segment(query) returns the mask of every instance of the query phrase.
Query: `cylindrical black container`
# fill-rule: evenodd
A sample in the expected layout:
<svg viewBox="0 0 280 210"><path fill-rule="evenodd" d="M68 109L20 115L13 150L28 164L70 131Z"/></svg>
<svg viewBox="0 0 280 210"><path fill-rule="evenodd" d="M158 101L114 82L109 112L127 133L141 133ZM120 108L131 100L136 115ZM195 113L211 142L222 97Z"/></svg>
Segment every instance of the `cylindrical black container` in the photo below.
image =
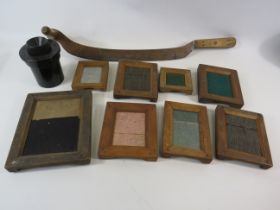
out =
<svg viewBox="0 0 280 210"><path fill-rule="evenodd" d="M35 77L37 81L40 86L48 88L49 87L53 87L58 85L62 82L64 78L63 74L59 60L60 56L60 48L57 42L53 40L42 37L35 37L28 40L24 46L20 49L19 54L22 60L24 60L28 66L30 66Z"/></svg>

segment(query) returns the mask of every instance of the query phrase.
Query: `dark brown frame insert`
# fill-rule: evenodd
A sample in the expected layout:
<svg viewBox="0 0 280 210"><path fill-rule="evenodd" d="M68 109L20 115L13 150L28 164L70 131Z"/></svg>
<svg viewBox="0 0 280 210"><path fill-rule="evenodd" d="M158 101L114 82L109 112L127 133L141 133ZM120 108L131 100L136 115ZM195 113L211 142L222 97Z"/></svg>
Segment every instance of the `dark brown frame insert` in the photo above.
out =
<svg viewBox="0 0 280 210"><path fill-rule="evenodd" d="M114 98L131 98L131 97L147 99L153 102L156 102L158 98L158 79L157 64L155 63L151 63L136 61L130 61L124 60L119 62L119 63L114 89ZM125 72L127 67L144 68L149 69L150 75L150 90L146 91L132 90L128 90L124 88Z"/></svg>

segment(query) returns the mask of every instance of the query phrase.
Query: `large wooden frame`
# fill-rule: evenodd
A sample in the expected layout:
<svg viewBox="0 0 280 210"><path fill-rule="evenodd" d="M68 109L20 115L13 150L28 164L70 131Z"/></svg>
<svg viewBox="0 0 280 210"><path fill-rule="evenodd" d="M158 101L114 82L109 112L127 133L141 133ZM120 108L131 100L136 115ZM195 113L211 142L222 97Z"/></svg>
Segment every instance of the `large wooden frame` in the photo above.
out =
<svg viewBox="0 0 280 210"><path fill-rule="evenodd" d="M148 99L153 102L156 102L158 97L158 79L157 64L155 63L149 63L137 61L127 61L123 60L125 61L120 61L119 63L114 89L114 97L117 98L128 98L132 97ZM146 91L136 90L131 90L125 89L124 85L125 79L125 72L129 67L136 68L140 68L138 69L144 68L148 70L149 71L150 79L149 83L150 85L150 89Z"/></svg>
<svg viewBox="0 0 280 210"><path fill-rule="evenodd" d="M158 156L157 139L157 126L156 109L155 105L147 104L125 103L111 102L107 102L104 120L100 139L99 148L99 158L138 158L150 161L156 161ZM113 134L115 125L116 117L116 112L136 112L145 113L145 131L146 129L145 138L145 146L119 146L113 145Z"/></svg>
<svg viewBox="0 0 280 210"><path fill-rule="evenodd" d="M177 156L182 156L194 158L198 159L204 163L210 163L212 160L212 153L210 135L208 120L207 111L206 107L197 105L186 104L169 101L166 100L164 108L164 124L163 135L162 154L164 157ZM186 111L190 112L194 112L198 113L199 131L200 146L200 150L196 150L191 148L180 147L173 144L173 111L175 110Z"/></svg>
<svg viewBox="0 0 280 210"><path fill-rule="evenodd" d="M160 71L160 91L163 92L181 92L191 95L193 91L192 85L192 81L191 74L190 70L181 69L171 68L162 67ZM171 85L167 84L167 74L172 74L177 75L184 76L185 84L181 86L177 85Z"/></svg>
<svg viewBox="0 0 280 210"><path fill-rule="evenodd" d="M90 91L80 91L76 92L68 91L63 92L56 92L40 93L28 94L23 109L15 134L10 150L5 166L8 171L15 172L21 169L25 169L29 168L53 165L66 164L85 164L90 162L91 156L91 120L92 98ZM79 117L80 121L79 126L78 140L77 151L72 152L50 153L46 154L30 155L22 155L25 144L27 137L30 124L33 116L35 112L36 103L42 101L63 100L67 100L70 99L76 99L80 100L80 106Z"/></svg>
<svg viewBox="0 0 280 210"><path fill-rule="evenodd" d="M199 102L204 103L220 103L227 104L234 107L239 108L241 108L244 104L243 98L240 86L238 75L236 70L225 68L200 64L198 68L198 75L197 79L198 83L198 98ZM230 97L224 96L208 93L208 88L207 73L209 72L229 76L233 95L233 97Z"/></svg>
<svg viewBox="0 0 280 210"><path fill-rule="evenodd" d="M75 90L87 89L102 90L106 90L107 86L108 77L109 67L109 63L106 61L79 61L73 80L72 85L72 89ZM82 84L81 79L83 75L85 66L86 67L100 67L101 69L101 77L100 82L94 83L83 83Z"/></svg>
<svg viewBox="0 0 280 210"><path fill-rule="evenodd" d="M273 166L272 160L270 152L269 145L265 128L263 116L261 114L253 112L245 111L237 109L226 107L221 106L217 106L215 115L216 117L216 157L219 159L226 159L239 160L260 165L260 167L265 169L269 168ZM261 155L257 155L234 149L228 147L228 139L227 124L226 115L230 115L248 119L255 120L257 128L257 133L259 138L260 154Z"/></svg>

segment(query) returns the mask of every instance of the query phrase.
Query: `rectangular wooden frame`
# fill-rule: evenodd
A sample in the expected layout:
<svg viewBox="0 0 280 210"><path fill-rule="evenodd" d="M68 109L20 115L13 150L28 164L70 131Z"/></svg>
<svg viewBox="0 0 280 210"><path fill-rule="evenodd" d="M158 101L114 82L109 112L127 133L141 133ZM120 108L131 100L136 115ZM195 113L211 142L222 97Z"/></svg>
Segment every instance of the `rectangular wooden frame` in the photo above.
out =
<svg viewBox="0 0 280 210"><path fill-rule="evenodd" d="M265 169L269 168L273 166L272 160L270 152L269 145L265 128L263 116L258 113L241 110L228 107L217 106L215 114L216 120L216 157L219 159L226 159L239 160L260 165L260 167ZM227 143L228 139L226 119L226 115L231 115L251 119L256 121L259 139L260 141L260 150L261 154L260 156L249 153L243 151L239 151L234 149L228 148Z"/></svg>
<svg viewBox="0 0 280 210"><path fill-rule="evenodd" d="M155 105L149 104L123 103L113 102L107 102L106 108L102 130L100 139L99 148L99 158L138 158L150 161L156 161L158 156L157 139L157 126L156 109ZM138 146L119 146L113 145L113 134L115 125L116 115L117 112L138 112L145 113L146 116L145 121L145 131L146 129L145 138L145 142L146 142L144 147Z"/></svg>
<svg viewBox="0 0 280 210"><path fill-rule="evenodd" d="M72 89L74 90L87 89L104 90L102 91L106 90L107 86L108 77L109 67L109 63L106 61L79 61L76 69L74 77L72 83ZM85 67L100 67L102 70L101 75L101 79L99 83L82 83L81 80L83 73Z"/></svg>
<svg viewBox="0 0 280 210"><path fill-rule="evenodd" d="M163 135L162 154L164 157L177 156L182 156L194 158L198 159L204 163L210 163L212 160L212 153L210 135L207 111L206 107L203 106L187 104L169 101L165 101L164 112L164 124ZM196 150L189 148L185 148L173 145L173 139L172 141L173 131L173 110L180 110L185 111L194 112L198 113L199 121L200 150Z"/></svg>
<svg viewBox="0 0 280 210"><path fill-rule="evenodd" d="M78 91L74 92L70 91L63 92L56 92L38 93L28 94L21 115L10 150L5 166L8 171L15 172L19 170L24 169L44 166L64 164L85 164L90 162L91 156L91 120L92 98L90 91ZM35 108L37 101L45 101L65 99L74 99L76 98L80 99L81 105L80 122L79 129L78 144L78 148L76 152L53 153L37 155L28 155L22 156L22 154L27 136L29 128Z"/></svg>
<svg viewBox="0 0 280 210"><path fill-rule="evenodd" d="M220 103L227 104L233 107L240 108L244 105L243 97L242 94L239 81L238 75L236 70L225 68L200 64L198 68L198 78L197 76L198 84L198 98L199 102L204 103ZM208 89L207 72L211 72L225 75L230 76L231 85L233 94L233 97L220 96L218 95L208 93Z"/></svg>
<svg viewBox="0 0 280 210"><path fill-rule="evenodd" d="M157 64L155 63L149 63L137 61L130 61L124 60L119 62L119 63L114 89L114 97L117 98L128 98L132 97L148 99L153 102L156 102L158 98L158 79ZM130 90L124 89L124 85L125 73L127 67L145 68L149 69L150 73L150 90L148 91L142 91Z"/></svg>
<svg viewBox="0 0 280 210"><path fill-rule="evenodd" d="M183 92L187 94L191 95L193 91L192 84L192 79L190 70L181 69L171 68L162 67L160 70L160 91L163 92ZM185 85L183 86L170 85L166 84L167 73L170 73L180 75L184 75L185 81Z"/></svg>

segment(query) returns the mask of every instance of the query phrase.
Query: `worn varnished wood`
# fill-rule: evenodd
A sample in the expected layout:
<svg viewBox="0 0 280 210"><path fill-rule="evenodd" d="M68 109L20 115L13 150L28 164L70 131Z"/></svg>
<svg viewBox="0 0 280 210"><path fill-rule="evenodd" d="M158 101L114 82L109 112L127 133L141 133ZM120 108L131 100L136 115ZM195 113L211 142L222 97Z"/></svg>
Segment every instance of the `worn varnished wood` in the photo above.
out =
<svg viewBox="0 0 280 210"><path fill-rule="evenodd" d="M269 168L273 166L269 145L265 128L264 120L262 115L258 113L246 111L228 107L224 107L219 105L216 109L215 113L216 123L215 121L216 141L216 157L219 159L224 159L239 160L259 165L260 167L265 169ZM231 115L240 117L254 120L256 121L258 137L259 137L260 155L258 155L234 149L228 147L228 135L227 128L226 115Z"/></svg>
<svg viewBox="0 0 280 210"><path fill-rule="evenodd" d="M157 126L156 109L155 105L147 104L125 103L112 102L108 102L106 106L105 114L103 124L99 145L99 150L98 152L99 158L137 158L146 160L151 161L156 161L158 156L157 139ZM117 112L136 112L145 113L145 146L121 146L113 145L113 136Z"/></svg>
<svg viewBox="0 0 280 210"><path fill-rule="evenodd" d="M54 165L67 164L85 164L90 162L91 156L91 120L92 98L90 91L79 91L75 92L69 91L63 92L34 93L27 96L17 128L15 134L5 166L8 171L15 172L22 169ZM78 142L77 151L73 152L56 153L37 155L22 155L26 140L30 124L32 119L37 119L39 115L43 118L48 117L43 113L40 115L36 114L36 104L41 101L49 101L65 100L69 99L80 99L80 110L74 112L80 119ZM63 116L68 116L69 113L64 112ZM52 117L53 113L50 113L50 117Z"/></svg>
<svg viewBox="0 0 280 210"><path fill-rule="evenodd" d="M193 47L198 48L229 48L234 46L236 42L235 38L231 37L227 38L218 38L211 41L207 40L201 40L193 41L189 43L182 46L173 48L153 49L130 50L128 49L107 49L87 46L79 44L71 40L61 32L59 30L51 28L44 26L42 29L42 33L46 35L49 38L51 38L59 42L66 51L71 54L83 58L97 60L105 60L118 61L123 59L136 60L168 60L179 59L187 56L193 49Z"/></svg>
<svg viewBox="0 0 280 210"><path fill-rule="evenodd" d="M237 71L232 69L225 68L200 64L198 68L197 84L198 90L198 98L199 102L204 103L218 103L227 104L233 107L240 108L244 105L243 95L242 94L238 76ZM214 94L209 93L208 90L207 72L211 72L219 74L226 75L230 77L231 86L233 94L233 97L222 96Z"/></svg>
<svg viewBox="0 0 280 210"><path fill-rule="evenodd" d="M193 90L192 83L192 79L190 70L183 69L171 68L162 67L160 70L160 91L163 92L183 92L189 95L191 95ZM183 75L185 80L185 84L184 86L172 85L168 85L166 82L167 75L168 73L178 75Z"/></svg>
<svg viewBox="0 0 280 210"><path fill-rule="evenodd" d="M72 89L75 90L87 89L102 90L106 90L107 86L108 77L109 67L109 63L105 61L79 61L76 70L73 80L72 85ZM81 80L83 73L85 67L100 67L101 69L101 79L99 83L82 83Z"/></svg>
<svg viewBox="0 0 280 210"><path fill-rule="evenodd" d="M137 61L125 61L125 60L119 62L114 88L114 93L113 93L115 98L131 98L131 97L148 99L152 101L152 102L156 102L158 98L158 79L157 64L155 63L149 63ZM149 72L150 81L149 82L150 89L146 91L142 90L133 90L125 89L124 85L125 79L125 72L127 68L132 67L133 67L147 69Z"/></svg>
<svg viewBox="0 0 280 210"><path fill-rule="evenodd" d="M166 101L164 108L164 126L163 133L162 154L164 157L177 156L183 156L198 159L204 163L210 163L212 160L212 154L210 134L207 112L207 108L203 106L187 104L169 101ZM173 144L173 110L178 110L198 113L200 144L200 150L191 149L191 148L180 147Z"/></svg>
<svg viewBox="0 0 280 210"><path fill-rule="evenodd" d="M211 39L207 39L195 40L194 43L194 48L230 48L235 46L236 44L236 39L233 37L228 37L226 38Z"/></svg>

